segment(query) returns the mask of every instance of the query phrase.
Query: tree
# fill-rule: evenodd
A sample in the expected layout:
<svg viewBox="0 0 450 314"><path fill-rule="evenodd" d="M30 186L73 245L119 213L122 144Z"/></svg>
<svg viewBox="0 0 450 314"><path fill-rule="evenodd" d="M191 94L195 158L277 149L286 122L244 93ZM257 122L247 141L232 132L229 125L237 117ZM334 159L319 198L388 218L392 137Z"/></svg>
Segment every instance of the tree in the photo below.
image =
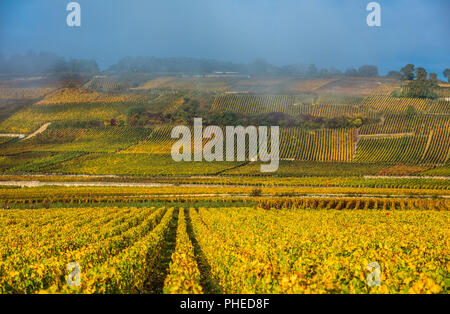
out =
<svg viewBox="0 0 450 314"><path fill-rule="evenodd" d="M435 92L434 94L433 88L436 86L433 86L432 82L428 80L418 79L419 80L412 81L407 84L406 85L403 89L402 94L404 97L417 98L436 98L437 96Z"/></svg>
<svg viewBox="0 0 450 314"><path fill-rule="evenodd" d="M358 128L361 127L363 123L361 119L360 118L356 118L352 123L354 124L352 125Z"/></svg>
<svg viewBox="0 0 450 314"><path fill-rule="evenodd" d="M316 76L318 71L316 66L314 65L316 64L312 64L308 67L307 72L307 76L311 77L315 77Z"/></svg>
<svg viewBox="0 0 450 314"><path fill-rule="evenodd" d="M330 76L334 77L338 77L343 75L342 71L341 71L338 69L332 66L331 68L330 66L329 72Z"/></svg>
<svg viewBox="0 0 450 314"><path fill-rule="evenodd" d="M360 67L358 71L359 76L364 77L377 77L378 75L378 69L376 66L370 65L364 65Z"/></svg>
<svg viewBox="0 0 450 314"><path fill-rule="evenodd" d="M345 76L350 77L354 77L358 76L358 72L357 70L353 68L350 68L345 71Z"/></svg>
<svg viewBox="0 0 450 314"><path fill-rule="evenodd" d="M2 53L0 51L0 73L2 72L6 72L6 59Z"/></svg>
<svg viewBox="0 0 450 314"><path fill-rule="evenodd" d="M418 67L417 69L416 67L416 76L417 80L426 80L427 78L427 73L426 69L422 67Z"/></svg>
<svg viewBox="0 0 450 314"><path fill-rule="evenodd" d="M406 112L407 116L411 117L415 115L416 113L416 111L414 107L410 105L410 106L407 107Z"/></svg>
<svg viewBox="0 0 450 314"><path fill-rule="evenodd" d="M412 64L409 64L407 65L401 69L402 79L405 80L414 80L415 76L414 74L415 68L416 67Z"/></svg>
<svg viewBox="0 0 450 314"><path fill-rule="evenodd" d="M324 68L319 71L319 76L323 78L325 78L329 76L329 73L327 69Z"/></svg>
<svg viewBox="0 0 450 314"><path fill-rule="evenodd" d="M402 79L402 74L398 71L389 71L387 75L386 76L387 78L398 79L398 80Z"/></svg>
<svg viewBox="0 0 450 314"><path fill-rule="evenodd" d="M450 68L446 68L448 69L445 69L443 73L445 75L443 76L447 78L449 83L450 83Z"/></svg>
<svg viewBox="0 0 450 314"><path fill-rule="evenodd" d="M250 72L254 74L258 74L260 75L262 74L266 74L274 72L274 69L272 65L266 60L262 58L257 58L256 60L249 65Z"/></svg>
<svg viewBox="0 0 450 314"><path fill-rule="evenodd" d="M437 73L430 73L429 76L430 78L429 79L431 83L435 86L439 85L438 84L438 82Z"/></svg>

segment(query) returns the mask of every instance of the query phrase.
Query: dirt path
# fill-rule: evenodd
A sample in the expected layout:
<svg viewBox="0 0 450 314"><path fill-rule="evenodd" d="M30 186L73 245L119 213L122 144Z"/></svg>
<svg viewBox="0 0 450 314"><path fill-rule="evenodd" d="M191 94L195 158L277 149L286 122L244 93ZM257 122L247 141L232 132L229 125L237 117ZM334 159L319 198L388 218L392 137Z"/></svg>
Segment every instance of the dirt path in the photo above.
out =
<svg viewBox="0 0 450 314"><path fill-rule="evenodd" d="M165 183L144 183L122 182L56 182L34 181L0 181L0 186L12 186L29 187L52 186L77 187L167 187L176 186L175 184ZM197 185L191 184L194 186L200 186L202 185ZM180 186L186 186L186 185L177 185Z"/></svg>
<svg viewBox="0 0 450 314"><path fill-rule="evenodd" d="M144 285L144 293L159 294L163 293L165 279L169 273L169 269L171 261L172 254L174 253L176 246L176 240L178 220L179 211L177 208L174 212L174 215L171 221L167 232L165 235L162 247L161 252L156 261L151 273L149 277Z"/></svg>
<svg viewBox="0 0 450 314"><path fill-rule="evenodd" d="M377 175L373 176L367 175L363 177L366 179L433 179L446 180L450 180L450 177L442 176L387 176Z"/></svg>
<svg viewBox="0 0 450 314"><path fill-rule="evenodd" d="M378 134L374 134L358 135L357 138L360 139L387 139L400 138L414 136L414 133L410 132L408 133L392 133Z"/></svg>
<svg viewBox="0 0 450 314"><path fill-rule="evenodd" d="M57 177L65 178L85 178L108 179L106 178L117 179L119 178L124 179L128 179L132 180L137 179L146 179L146 177L136 177L124 175L100 175L78 174L66 174L49 173L45 174L0 174L0 182L2 182L2 177L22 177L26 180L19 180L15 182L28 181L36 181L34 180L25 179L28 178L52 177L59 178ZM366 175L362 177L365 179L429 179L446 180L450 180L450 177L446 176L399 176L377 175ZM191 176L169 176L147 177L147 179L157 180L160 179L169 179L173 180L180 179L201 179L218 178L218 175L200 175L196 176L195 175ZM225 175L221 175L220 178L235 178L235 176ZM298 185L276 185L279 186L284 186L289 187ZM242 186L255 186L253 185L239 185ZM211 184L203 184L206 186L211 186ZM201 184L196 184L196 186L201 186ZM123 182L128 184L132 182L130 182ZM222 186L227 186L225 185L219 185Z"/></svg>
<svg viewBox="0 0 450 314"><path fill-rule="evenodd" d="M158 183L138 183L116 182L51 182L29 181L0 181L0 186L12 186L29 187L52 186L77 187L202 187L206 188L223 187L235 187L237 188L252 187L247 185L219 185L197 184L180 184ZM341 189L343 194L329 193L306 194L302 193L285 195L267 194L259 195L262 197L301 197L334 198L344 197L347 198L409 198L424 198L428 199L435 198L441 198L450 199L450 195L441 195L437 196L429 195L401 195L379 194L360 194L362 193L348 191L348 187L325 187L319 186L325 191L328 189ZM236 197L250 197L250 194L202 193L198 194L194 193L185 193L159 194L149 194L149 196L158 197L225 197L229 198ZM311 186L277 186L280 187L305 188L311 188ZM136 196L130 195L131 198Z"/></svg>
<svg viewBox="0 0 450 314"><path fill-rule="evenodd" d="M25 137L26 136L25 134L21 134L7 133L0 133L0 137L14 137L21 138L21 139Z"/></svg>
<svg viewBox="0 0 450 314"><path fill-rule="evenodd" d="M46 123L39 128L34 132L23 139L25 140L29 139L45 131L51 123L49 122L47 123Z"/></svg>

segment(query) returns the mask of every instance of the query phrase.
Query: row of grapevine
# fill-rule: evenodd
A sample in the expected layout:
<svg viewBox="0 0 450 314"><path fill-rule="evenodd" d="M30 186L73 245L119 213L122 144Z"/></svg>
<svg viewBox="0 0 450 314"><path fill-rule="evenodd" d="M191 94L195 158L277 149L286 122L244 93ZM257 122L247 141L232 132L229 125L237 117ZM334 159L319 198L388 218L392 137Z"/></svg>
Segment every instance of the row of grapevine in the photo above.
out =
<svg viewBox="0 0 450 314"><path fill-rule="evenodd" d="M15 99L34 99L39 98L53 91L56 88L24 88L4 87L0 87L0 100Z"/></svg>
<svg viewBox="0 0 450 314"><path fill-rule="evenodd" d="M115 152L128 147L139 142L139 140L143 139L150 133L149 129L134 127L105 127L101 128L49 128L44 132L33 137L27 140L19 141L2 149L3 152L8 154L24 151L42 151L65 152Z"/></svg>
<svg viewBox="0 0 450 314"><path fill-rule="evenodd" d="M446 229L450 204L447 200L400 199L306 199L268 200L260 203L257 208L243 207L183 209L114 207L41 210L7 210L0 217L0 246L1 250L0 293L131 293L146 292L146 281L157 275L159 262L168 248L169 230L178 221L175 250L164 283L164 293L366 293L444 293L448 287L444 277L446 262L442 257L447 250ZM381 246L385 258L379 261L384 273L390 275L380 287L367 288L365 266L378 255ZM69 287L65 280L70 271L66 267L69 262L75 262L80 266L81 278L79 287ZM399 269L398 264L406 266Z"/></svg>
<svg viewBox="0 0 450 314"><path fill-rule="evenodd" d="M120 153L129 153L152 154L166 154L171 152L171 147L175 140L171 138L171 132L174 126L168 125L155 127L147 138L134 145L123 151Z"/></svg>
<svg viewBox="0 0 450 314"><path fill-rule="evenodd" d="M449 98L450 100L450 94L448 97L447 95L447 100L441 99L436 100L432 102L428 111L429 113L434 114L439 114L450 115L450 103Z"/></svg>
<svg viewBox="0 0 450 314"><path fill-rule="evenodd" d="M413 107L417 111L422 112L426 112L429 110L431 101L419 98L398 98L392 97L385 95L373 95L365 98L362 103L362 106L369 107L381 112L405 112L409 107Z"/></svg>
<svg viewBox="0 0 450 314"><path fill-rule="evenodd" d="M125 88L125 85L114 80L110 78L104 77L95 77L87 83L82 87L95 90L110 91L120 90Z"/></svg>
<svg viewBox="0 0 450 314"><path fill-rule="evenodd" d="M350 162L353 154L356 141L356 129L330 129L308 132L298 128L282 128L280 136L280 158L285 159L292 159L316 161L329 161ZM124 153L154 153L165 154L170 153L172 145L175 140L170 138L171 126L164 126L155 129L146 140L121 152ZM203 145L210 140L208 139L203 139ZM246 142L246 151L248 154L248 142ZM270 140L270 132L269 139L268 147L271 147Z"/></svg>
<svg viewBox="0 0 450 314"><path fill-rule="evenodd" d="M282 112L293 116L300 115L310 115L330 118L346 116L348 117L359 116L370 118L374 118L377 114L373 109L355 104L346 104L329 102L325 103L319 99L319 104L310 104L296 103L296 96L289 96L267 95L263 96L253 95L247 95L229 94L216 97L212 106L212 110L225 112L227 111L245 114L260 114L274 112Z"/></svg>
<svg viewBox="0 0 450 314"><path fill-rule="evenodd" d="M158 258L162 253L163 247L169 227L174 215L174 208L169 208L161 219L153 223L147 233L119 253L108 257L106 262L90 268L85 277L86 277L79 289L85 293L136 293L143 290L145 282L148 280L155 268ZM70 291L70 288L65 287L65 291Z"/></svg>
<svg viewBox="0 0 450 314"><path fill-rule="evenodd" d="M448 161L449 157L450 144L450 122L447 118L447 121L435 124L431 130L427 128L417 128L415 134L409 134L399 137L371 138L367 137L358 139L355 157L355 161L362 162L401 162L412 163L435 164L443 164Z"/></svg>
<svg viewBox="0 0 450 314"><path fill-rule="evenodd" d="M367 124L363 125L359 130L359 134L363 135L380 134L412 133L419 135L427 135L430 130L438 128L449 124L450 117L446 116L441 116L429 114L418 114L414 115L400 114L386 114L381 123Z"/></svg>
<svg viewBox="0 0 450 314"><path fill-rule="evenodd" d="M128 248L134 246L136 241L147 235L158 225L166 210L162 208L157 210L151 208L147 209L121 209L118 213L116 209L87 209L88 215L83 215L83 211L65 209L60 211L46 213L40 210L35 214L44 215L47 219L42 223L48 227L48 231L40 225L33 223L32 227L39 228L39 233L17 225L18 231L29 239L26 241L17 235L13 229L8 228L2 240L2 245L18 247L12 243L19 241L26 243L29 247L24 247L20 250L16 249L10 254L6 255L3 263L0 287L3 292L29 293L47 289L61 290L65 288L67 283L63 280L66 266L69 262L76 261L83 269L86 274L92 269L106 262L116 255L121 254ZM85 287L95 284L95 282L84 280ZM31 217L24 217L24 223L30 223ZM59 228L57 224L62 224L64 228ZM33 211L31 216L36 216ZM93 215L98 218L89 217ZM21 282L15 285L14 282ZM81 220L77 224L76 220Z"/></svg>
<svg viewBox="0 0 450 314"><path fill-rule="evenodd" d="M360 106L356 105L342 104L318 104L316 105L296 105L299 113L305 115L310 115L318 117L334 118L337 117L353 117L376 118L376 112L367 107Z"/></svg>
<svg viewBox="0 0 450 314"><path fill-rule="evenodd" d="M68 104L91 103L125 103L129 102L134 103L145 103L146 99L145 97L141 95L128 93L124 94L109 94L105 93L95 92L89 89L81 88L65 88L56 91L48 95L43 99L35 104L40 105L47 105Z"/></svg>
<svg viewBox="0 0 450 314"><path fill-rule="evenodd" d="M185 214L186 211L182 208L179 209L178 224L176 236L176 245L174 253L172 254L169 272L164 284L164 293L178 294L195 293L193 294L204 293L201 284L201 276L196 259L194 248L187 232L187 226Z"/></svg>
<svg viewBox="0 0 450 314"><path fill-rule="evenodd" d="M257 207L267 210L274 209L311 209L342 210L431 210L446 211L450 210L450 200L413 199L377 198L363 198L359 199L351 198L299 198L295 199L262 200Z"/></svg>
<svg viewBox="0 0 450 314"><path fill-rule="evenodd" d="M412 163L420 161L426 146L427 140L426 136L405 136L407 137L395 138L373 139L362 139L358 141L356 152L355 161L364 162L401 162Z"/></svg>
<svg viewBox="0 0 450 314"><path fill-rule="evenodd" d="M362 96L340 95L329 95L325 94L323 95L319 95L317 98L317 104L334 105L340 105L344 104L353 105L360 105L363 99Z"/></svg>
<svg viewBox="0 0 450 314"><path fill-rule="evenodd" d="M281 138L280 157L286 159L292 159L312 161L329 162L351 162L357 135L356 129L351 129L347 130L343 129L321 130L307 132L298 128L286 128L281 131Z"/></svg>
<svg viewBox="0 0 450 314"><path fill-rule="evenodd" d="M123 153L154 154L170 154L171 152L172 146L178 139L171 138L171 132L175 126L171 125L157 126L146 139L141 141L136 145L132 146L125 150L120 152ZM204 144L210 140L208 139L201 139L202 135L201 133L197 134L194 134L193 128L190 128L191 136L192 136L191 143L191 152L194 153L194 141L200 141Z"/></svg>
<svg viewBox="0 0 450 314"><path fill-rule="evenodd" d="M243 95L229 94L216 97L212 106L212 111L231 111L246 114L258 114L272 112L285 112L294 105L295 97L291 96L267 95L263 96L253 95Z"/></svg>
<svg viewBox="0 0 450 314"><path fill-rule="evenodd" d="M445 222L438 219L448 219L448 212L400 211L381 212L368 210L363 211L285 210L280 211L245 208L200 208L190 210L194 234L210 268L211 277L219 290L224 293L371 293L445 293L447 287L445 276L439 275L445 273L446 263L440 256L447 248L445 241ZM365 270L367 263L379 256L379 247L383 248L384 259L380 260L381 268L389 276L380 287L368 288L365 281L367 274ZM398 249L398 240L402 238L402 250ZM406 266L399 269L399 263ZM356 207L357 203L350 205Z"/></svg>

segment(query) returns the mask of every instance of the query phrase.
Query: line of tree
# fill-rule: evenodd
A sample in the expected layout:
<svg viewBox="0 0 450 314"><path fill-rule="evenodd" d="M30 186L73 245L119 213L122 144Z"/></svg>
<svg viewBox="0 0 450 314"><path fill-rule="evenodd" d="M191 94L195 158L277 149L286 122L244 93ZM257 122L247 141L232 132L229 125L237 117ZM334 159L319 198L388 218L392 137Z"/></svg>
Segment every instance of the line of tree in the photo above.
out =
<svg viewBox="0 0 450 314"><path fill-rule="evenodd" d="M302 129L309 130L328 128L334 129L339 128L357 128L369 123L377 123L381 120L377 118L371 119L360 117L341 117L331 118L319 117L311 115L303 115L293 116L280 112L275 112L256 114L243 114L229 111L223 112L208 111L202 110L198 99L185 98L184 102L176 112L172 113L148 113L144 107L138 107L130 108L128 114L128 123L132 126L144 126L148 124L159 123L183 124L192 125L195 117L202 117L205 125L234 126L242 125L243 126L255 125L262 126L268 126L277 125L281 127L301 127Z"/></svg>
<svg viewBox="0 0 450 314"><path fill-rule="evenodd" d="M374 65L364 65L358 68L350 68L343 72L334 67L318 69L314 64L307 65L299 64L280 66L276 66L261 58L247 64L240 64L209 59L200 59L184 57L171 57L167 58L151 57L125 57L115 64L109 67L108 71L116 73L181 73L191 75L200 74L198 75L210 74L216 71L225 72L235 72L246 75L259 75L290 76L310 78L349 77L379 77L378 67ZM68 60L53 53L47 52L37 53L30 51L23 55L17 54L6 59L0 52L0 73L7 74L17 74L74 73L99 73L99 68L95 60L73 59ZM399 71L390 71L385 77L409 81L417 80L422 80L427 74L425 68L417 68L412 64L408 64ZM450 69L446 68L443 73L450 83ZM430 73L430 80L437 81L437 73Z"/></svg>
<svg viewBox="0 0 450 314"><path fill-rule="evenodd" d="M23 55L21 54L12 55L10 58L6 58L0 54L0 73L7 74L40 74L63 73L88 73L92 74L100 72L96 60L72 59L68 60L53 53L45 52L36 53L32 51L30 51Z"/></svg>
<svg viewBox="0 0 450 314"><path fill-rule="evenodd" d="M396 76L405 82L403 85L401 92L396 94L396 96L404 97L421 98L436 98L437 96L435 90L439 88L439 81L436 73L432 73L428 74L427 70L423 67L417 67L413 64L407 64L398 72L394 73L395 71L390 72L392 76ZM443 74L448 77L450 74L450 70L446 69Z"/></svg>
<svg viewBox="0 0 450 314"><path fill-rule="evenodd" d="M386 77L399 79L405 81L422 80L428 79L435 82L439 82L438 81L437 73L432 72L428 74L425 68L421 67L417 67L413 64L407 64L406 66L402 67L400 71L389 71ZM443 72L443 76L450 82L450 68L446 68Z"/></svg>
<svg viewBox="0 0 450 314"><path fill-rule="evenodd" d="M296 76L314 78L322 78L347 76L370 77L374 77L378 76L378 68L373 65L364 65L358 69L349 69L345 73L334 67L318 69L315 64L305 65L301 64L289 65L279 67L271 64L265 59L259 58L252 62L247 64L239 64L228 62L224 62L208 59L199 59L183 57L162 58L154 57L127 57L122 59L116 64L112 65L108 70L112 72L119 73L136 72L141 73L156 72L163 73L208 74L216 71L225 72L235 72L247 75L265 75Z"/></svg>

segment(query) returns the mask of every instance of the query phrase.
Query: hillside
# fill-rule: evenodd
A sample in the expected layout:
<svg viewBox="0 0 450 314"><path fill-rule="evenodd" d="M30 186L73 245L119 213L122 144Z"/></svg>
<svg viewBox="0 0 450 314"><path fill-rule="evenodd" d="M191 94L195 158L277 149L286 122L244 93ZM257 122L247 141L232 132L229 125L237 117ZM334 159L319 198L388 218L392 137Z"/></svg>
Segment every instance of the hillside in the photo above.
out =
<svg viewBox="0 0 450 314"><path fill-rule="evenodd" d="M177 164L171 160L170 151L174 140L170 138L171 129L177 125L190 123L184 118L213 117L212 121L223 121L227 115L238 115L243 123L258 122L281 126L280 137L281 174L286 173L303 176L305 165L312 162L327 168L327 164L340 163L350 164L356 174L389 173L390 169L405 169L403 173L449 175L450 144L450 102L443 98L429 99L394 97L392 92L400 87L400 82L391 79L361 78L346 78L323 80L303 80L272 78L157 78L133 88L112 77L93 77L91 81L74 83L69 88L38 81L23 88L7 81L1 82L0 97L6 101L15 101L19 98L29 99L30 103L10 114L0 124L0 133L31 134L44 124L52 123L45 131L29 139L0 137L0 171L4 173L48 173L113 174L141 176L227 174L246 174L251 164L226 162L212 163L204 167L195 167L193 163ZM331 174L338 176L344 174L338 166ZM196 111L187 111L195 101ZM370 164L378 165L375 170ZM267 117L275 117L274 122Z"/></svg>

